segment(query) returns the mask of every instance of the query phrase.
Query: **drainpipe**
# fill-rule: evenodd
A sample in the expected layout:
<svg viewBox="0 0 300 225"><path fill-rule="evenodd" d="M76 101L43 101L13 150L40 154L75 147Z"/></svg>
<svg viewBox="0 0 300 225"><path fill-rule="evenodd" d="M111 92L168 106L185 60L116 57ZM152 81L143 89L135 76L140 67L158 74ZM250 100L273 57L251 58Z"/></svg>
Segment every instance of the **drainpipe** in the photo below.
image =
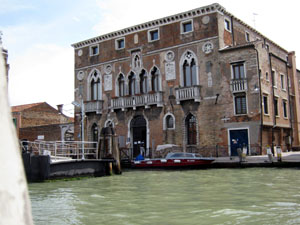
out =
<svg viewBox="0 0 300 225"><path fill-rule="evenodd" d="M229 17L231 18L231 25L232 39L232 45L234 46L235 45L234 41L235 42L234 34L233 23L233 16Z"/></svg>
<svg viewBox="0 0 300 225"><path fill-rule="evenodd" d="M290 128L291 126L290 132L290 136L291 140L290 147L294 146L293 145L293 130L292 115L291 101L289 81L290 81L288 74L288 60L286 63L286 71L287 77L286 82L288 94L288 98L289 110L289 114Z"/></svg>
<svg viewBox="0 0 300 225"><path fill-rule="evenodd" d="M260 65L259 60L259 56L258 51L254 45L254 50L256 51L257 61L257 68L259 79L259 91L260 107L260 144L261 142L260 149L260 155L262 155L263 136L262 134L263 130L263 114L262 103L262 99L261 82L261 72L259 66Z"/></svg>
<svg viewBox="0 0 300 225"><path fill-rule="evenodd" d="M273 83L276 83L273 81L272 70L272 57L271 59L272 53L269 52L269 47L268 49L268 53L269 63L271 75L271 80L273 100L273 119L272 136L272 153L274 156L274 129L276 126L276 122L275 107L275 103L274 105L275 99L275 94L274 87ZM275 76L274 77L275 79Z"/></svg>

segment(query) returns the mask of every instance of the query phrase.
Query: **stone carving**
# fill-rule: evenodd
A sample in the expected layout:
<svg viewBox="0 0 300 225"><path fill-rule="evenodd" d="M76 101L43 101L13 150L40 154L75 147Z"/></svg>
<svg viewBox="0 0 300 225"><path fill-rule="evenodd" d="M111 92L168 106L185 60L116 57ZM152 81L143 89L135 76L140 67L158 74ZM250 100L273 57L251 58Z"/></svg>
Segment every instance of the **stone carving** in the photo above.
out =
<svg viewBox="0 0 300 225"><path fill-rule="evenodd" d="M169 81L167 80L172 80L176 79L176 78L175 62L173 61L171 62L167 62L166 61L165 66L166 80Z"/></svg>
<svg viewBox="0 0 300 225"><path fill-rule="evenodd" d="M82 56L83 52L81 49L79 50L78 50L77 54L78 56Z"/></svg>
<svg viewBox="0 0 300 225"><path fill-rule="evenodd" d="M212 52L213 48L213 44L211 42L207 42L203 44L202 49L205 54L208 54Z"/></svg>
<svg viewBox="0 0 300 225"><path fill-rule="evenodd" d="M105 69L105 74L111 74L112 70L112 66L110 64L106 66Z"/></svg>
<svg viewBox="0 0 300 225"><path fill-rule="evenodd" d="M173 61L175 56L174 52L172 51L168 51L165 56L165 60L169 62Z"/></svg>
<svg viewBox="0 0 300 225"><path fill-rule="evenodd" d="M202 19L202 23L204 24L208 24L210 20L210 17L208 16L204 16Z"/></svg>
<svg viewBox="0 0 300 225"><path fill-rule="evenodd" d="M112 89L112 74L108 74L104 75L104 91L111 91Z"/></svg>
<svg viewBox="0 0 300 225"><path fill-rule="evenodd" d="M84 71L79 71L77 74L77 78L79 81L83 80L83 79L85 75Z"/></svg>
<svg viewBox="0 0 300 225"><path fill-rule="evenodd" d="M134 37L134 44L138 44L138 34L135 34Z"/></svg>

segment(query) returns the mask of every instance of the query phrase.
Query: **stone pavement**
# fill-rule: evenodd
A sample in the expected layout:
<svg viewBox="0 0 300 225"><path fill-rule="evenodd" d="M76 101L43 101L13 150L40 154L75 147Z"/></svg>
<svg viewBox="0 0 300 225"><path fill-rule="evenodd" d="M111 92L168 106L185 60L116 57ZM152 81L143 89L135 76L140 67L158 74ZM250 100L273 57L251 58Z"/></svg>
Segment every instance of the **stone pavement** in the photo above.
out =
<svg viewBox="0 0 300 225"><path fill-rule="evenodd" d="M272 161L269 160L268 155L251 156L247 156L244 160L240 162L240 158L238 157L221 157L215 158L215 160L211 165L212 168L229 168L250 167L300 167L300 152L283 152L282 154L282 158L281 163L276 156L273 156L273 157Z"/></svg>

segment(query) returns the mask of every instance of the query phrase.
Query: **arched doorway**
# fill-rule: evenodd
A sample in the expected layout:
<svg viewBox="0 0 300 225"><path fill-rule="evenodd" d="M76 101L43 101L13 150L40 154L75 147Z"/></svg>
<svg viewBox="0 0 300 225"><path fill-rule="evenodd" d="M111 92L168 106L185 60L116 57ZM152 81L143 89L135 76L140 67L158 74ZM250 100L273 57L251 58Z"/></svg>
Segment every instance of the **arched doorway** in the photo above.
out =
<svg viewBox="0 0 300 225"><path fill-rule="evenodd" d="M147 123L144 117L142 116L137 116L133 118L130 124L130 127L132 136L133 156L134 158L138 156L141 152L144 157L146 153L147 133Z"/></svg>

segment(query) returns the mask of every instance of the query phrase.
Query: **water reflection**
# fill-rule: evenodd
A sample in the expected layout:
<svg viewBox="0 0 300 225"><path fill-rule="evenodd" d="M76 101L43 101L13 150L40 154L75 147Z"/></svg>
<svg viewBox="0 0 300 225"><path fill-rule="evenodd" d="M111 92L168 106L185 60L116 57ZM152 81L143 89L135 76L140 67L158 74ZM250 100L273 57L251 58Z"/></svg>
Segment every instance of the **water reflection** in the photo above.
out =
<svg viewBox="0 0 300 225"><path fill-rule="evenodd" d="M50 183L33 184L29 185L35 224L92 224L202 224L300 224L300 182L298 178L299 170L289 169L265 169L231 169L176 171L134 171L126 172L119 176L86 179L77 181L62 181Z"/></svg>

